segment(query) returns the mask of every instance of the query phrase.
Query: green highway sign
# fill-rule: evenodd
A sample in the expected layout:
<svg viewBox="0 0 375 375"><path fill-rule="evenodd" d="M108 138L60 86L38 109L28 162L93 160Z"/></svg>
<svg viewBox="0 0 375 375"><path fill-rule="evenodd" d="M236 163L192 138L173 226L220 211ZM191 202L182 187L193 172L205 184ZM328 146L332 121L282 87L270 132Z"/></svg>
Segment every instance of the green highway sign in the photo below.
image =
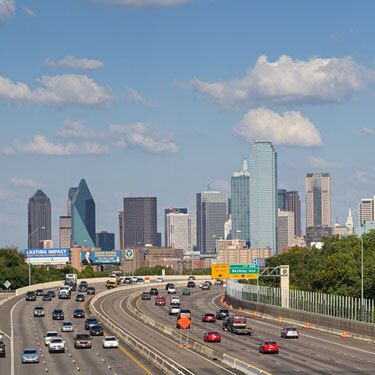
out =
<svg viewBox="0 0 375 375"><path fill-rule="evenodd" d="M126 249L125 252L125 259L128 260L132 260L133 258L134 253L133 249Z"/></svg>
<svg viewBox="0 0 375 375"><path fill-rule="evenodd" d="M229 278L246 278L257 279L259 276L259 267L258 265L250 264L246 264L240 265L236 264L233 264L229 265Z"/></svg>

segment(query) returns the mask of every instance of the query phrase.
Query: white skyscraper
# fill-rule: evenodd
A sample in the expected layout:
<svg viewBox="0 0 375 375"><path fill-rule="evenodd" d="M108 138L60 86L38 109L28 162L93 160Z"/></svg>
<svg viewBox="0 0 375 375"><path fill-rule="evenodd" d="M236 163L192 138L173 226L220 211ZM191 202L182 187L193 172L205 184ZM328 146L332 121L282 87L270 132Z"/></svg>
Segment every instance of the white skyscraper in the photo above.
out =
<svg viewBox="0 0 375 375"><path fill-rule="evenodd" d="M166 215L166 246L176 249L182 249L186 252L189 248L189 215L184 213L179 213L171 212Z"/></svg>
<svg viewBox="0 0 375 375"><path fill-rule="evenodd" d="M361 199L361 203L359 203L358 208L358 220L359 226L363 226L366 220L367 221L374 221L374 199L370 198L364 198L366 199Z"/></svg>

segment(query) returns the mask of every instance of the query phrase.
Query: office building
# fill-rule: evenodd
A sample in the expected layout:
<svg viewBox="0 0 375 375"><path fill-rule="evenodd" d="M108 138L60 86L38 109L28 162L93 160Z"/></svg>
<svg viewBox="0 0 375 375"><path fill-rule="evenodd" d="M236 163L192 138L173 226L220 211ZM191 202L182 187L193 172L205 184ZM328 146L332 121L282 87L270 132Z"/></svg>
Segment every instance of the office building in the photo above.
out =
<svg viewBox="0 0 375 375"><path fill-rule="evenodd" d="M296 243L294 228L294 213L290 211L283 211L279 209L278 212L278 246L279 252L284 249L290 247L294 246Z"/></svg>
<svg viewBox="0 0 375 375"><path fill-rule="evenodd" d="M358 206L358 222L359 226L363 226L366 221L373 221L375 220L374 207L374 199L372 198L363 198L365 199L361 199L361 201Z"/></svg>
<svg viewBox="0 0 375 375"><path fill-rule="evenodd" d="M216 239L224 239L224 224L226 220L227 212L227 198L225 193L217 191L206 191L196 194L197 224L197 242L198 250L203 254L215 254Z"/></svg>
<svg viewBox="0 0 375 375"><path fill-rule="evenodd" d="M43 240L51 240L51 204L50 200L46 194L39 188L34 195L29 199L28 206L28 248L39 248L39 242Z"/></svg>
<svg viewBox="0 0 375 375"><path fill-rule="evenodd" d="M96 226L95 207L95 203L85 180L81 178L78 188L69 189L69 197L68 201L71 201L71 214L72 236L72 245L78 247L82 246L85 247L95 247L96 241ZM70 197L70 194L73 190L74 192Z"/></svg>
<svg viewBox="0 0 375 375"><path fill-rule="evenodd" d="M189 248L189 215L187 213L169 211L168 214L166 209L165 222L166 236L166 240L165 245L174 249L181 249L186 252Z"/></svg>
<svg viewBox="0 0 375 375"><path fill-rule="evenodd" d="M235 171L231 179L231 208L232 234L231 238L245 240L246 242L250 242L250 175L248 169L247 159L245 158L243 162L243 167L241 171Z"/></svg>
<svg viewBox="0 0 375 375"><path fill-rule="evenodd" d="M101 249L102 250L114 250L115 246L114 233L110 233L106 231L102 231L98 233L96 233L96 247Z"/></svg>
<svg viewBox="0 0 375 375"><path fill-rule="evenodd" d="M68 193L67 210L67 216L70 216L71 218L72 210L72 202L75 195L78 189L77 187L71 187L70 189L69 187Z"/></svg>
<svg viewBox="0 0 375 375"><path fill-rule="evenodd" d="M286 210L289 211L293 212L294 216L294 231L296 236L300 236L302 232L301 229L301 203L298 191L288 191L287 194L287 205Z"/></svg>
<svg viewBox="0 0 375 375"><path fill-rule="evenodd" d="M189 215L189 250L192 251L197 247L197 234L196 221L196 217L190 217Z"/></svg>
<svg viewBox="0 0 375 375"><path fill-rule="evenodd" d="M160 242L157 231L157 197L125 197L123 201L124 209L123 211L124 215L124 241L124 247L145 246L146 244L150 244L154 245Z"/></svg>
<svg viewBox="0 0 375 375"><path fill-rule="evenodd" d="M287 210L288 193L286 189L278 189L278 209L282 210L283 211L287 211Z"/></svg>
<svg viewBox="0 0 375 375"><path fill-rule="evenodd" d="M119 237L119 243L120 249L124 249L124 234L123 230L124 226L124 214L123 212L119 212L118 215L118 225L119 231L118 229Z"/></svg>
<svg viewBox="0 0 375 375"><path fill-rule="evenodd" d="M166 247L168 242L167 233L167 215L171 213L178 213L187 214L188 212L187 208L168 208L164 210L164 244Z"/></svg>
<svg viewBox="0 0 375 375"><path fill-rule="evenodd" d="M62 248L70 248L71 246L71 216L60 216L59 221L59 247Z"/></svg>
<svg viewBox="0 0 375 375"><path fill-rule="evenodd" d="M307 247L311 247L312 243L320 243L324 242L324 238L332 236L333 231L332 227L326 226L317 226L313 227L307 227L306 230L306 243Z"/></svg>
<svg viewBox="0 0 375 375"><path fill-rule="evenodd" d="M249 167L250 179L250 238L251 248L264 248L271 247L273 255L277 255L277 204L278 200L277 181L277 154L271 142L255 142L252 144Z"/></svg>

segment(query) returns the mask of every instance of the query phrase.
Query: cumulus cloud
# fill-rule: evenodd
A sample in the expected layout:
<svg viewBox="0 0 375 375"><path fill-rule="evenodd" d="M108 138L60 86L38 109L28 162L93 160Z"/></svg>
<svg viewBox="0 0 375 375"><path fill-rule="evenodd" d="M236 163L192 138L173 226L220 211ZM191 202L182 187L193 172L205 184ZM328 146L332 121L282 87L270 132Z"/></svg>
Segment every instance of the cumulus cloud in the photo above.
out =
<svg viewBox="0 0 375 375"><path fill-rule="evenodd" d="M25 187L38 188L44 185L39 182L32 179L26 178L24 178L12 177L11 180L12 184L17 187Z"/></svg>
<svg viewBox="0 0 375 375"><path fill-rule="evenodd" d="M93 59L82 58L78 58L68 55L58 61L55 61L49 58L45 59L45 65L52 67L58 67L75 69L84 70L93 70L102 68L105 65L101 61Z"/></svg>
<svg viewBox="0 0 375 375"><path fill-rule="evenodd" d="M80 121L65 120L64 123L64 127L56 132L57 135L63 137L67 138L68 137L74 137L90 139L99 139L105 137L105 134L96 131L88 128Z"/></svg>
<svg viewBox="0 0 375 375"><path fill-rule="evenodd" d="M354 92L364 89L369 81L373 82L375 78L375 72L358 65L351 57L335 58L321 58L315 57L305 61L297 60L285 55L280 56L278 60L269 63L266 56L262 55L258 59L254 67L250 67L243 78L239 78L226 82L208 82L198 79L194 79L181 86L195 88L197 92L228 108L238 103L261 102L290 103L321 103L340 102L350 99Z"/></svg>
<svg viewBox="0 0 375 375"><path fill-rule="evenodd" d="M56 155L60 156L71 155L85 155L106 154L110 152L109 147L93 142L85 142L78 144L71 142L64 144L50 142L45 135L34 135L31 141L24 143L18 140L16 140L9 146L3 149L3 153L7 155L24 154L47 155Z"/></svg>
<svg viewBox="0 0 375 375"><path fill-rule="evenodd" d="M323 143L319 132L311 121L307 118L302 116L300 112L289 111L281 115L266 108L257 108L247 112L241 122L233 128L235 134L239 137L247 141L253 141L262 140L271 141L272 143L290 146L311 147L315 147L322 146Z"/></svg>
<svg viewBox="0 0 375 375"><path fill-rule="evenodd" d="M128 125L110 125L109 129L112 134L122 135L121 141L122 147L129 145L140 148L148 152L155 153L173 153L178 151L178 147L172 140L170 135L162 135L159 130L140 122Z"/></svg>
<svg viewBox="0 0 375 375"><path fill-rule="evenodd" d="M117 5L126 6L143 7L158 6L165 7L179 5L184 4L189 2L191 0L93 0L93 1L110 4Z"/></svg>
<svg viewBox="0 0 375 375"><path fill-rule="evenodd" d="M112 100L112 95L109 89L99 85L92 79L84 75L77 75L72 74L68 75L44 76L37 81L42 85L35 89L30 89L28 85L22 82L14 82L4 77L0 76L0 98L11 101L35 103L58 106L74 105L89 106L101 106L109 104Z"/></svg>
<svg viewBox="0 0 375 375"><path fill-rule="evenodd" d="M326 160L320 157L310 157L309 159L309 163L310 167L315 168L336 168L340 167L340 165L336 163L329 161Z"/></svg>
<svg viewBox="0 0 375 375"><path fill-rule="evenodd" d="M30 8L25 6L21 6L21 8L27 15L31 17L35 17L37 16L35 12Z"/></svg>
<svg viewBox="0 0 375 375"><path fill-rule="evenodd" d="M13 16L15 13L15 0L0 0L0 20Z"/></svg>

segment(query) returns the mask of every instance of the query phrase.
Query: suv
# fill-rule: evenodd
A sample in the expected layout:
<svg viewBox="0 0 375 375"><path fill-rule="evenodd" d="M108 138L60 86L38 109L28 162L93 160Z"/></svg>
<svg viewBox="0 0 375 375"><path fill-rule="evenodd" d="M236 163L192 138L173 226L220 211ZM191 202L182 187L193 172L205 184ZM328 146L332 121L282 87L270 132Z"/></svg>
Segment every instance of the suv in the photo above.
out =
<svg viewBox="0 0 375 375"><path fill-rule="evenodd" d="M196 286L194 281L188 281L187 286L189 288L195 288L195 286Z"/></svg>
<svg viewBox="0 0 375 375"><path fill-rule="evenodd" d="M91 329L92 326L97 325L99 324L98 320L94 317L88 317L85 322L85 329L87 330Z"/></svg>
<svg viewBox="0 0 375 375"><path fill-rule="evenodd" d="M52 301L52 297L50 293L47 292L43 294L42 300L45 301Z"/></svg>
<svg viewBox="0 0 375 375"><path fill-rule="evenodd" d="M298 330L294 327L286 327L288 328L283 328L281 331L281 338L294 338L298 339L299 338L299 334Z"/></svg>
<svg viewBox="0 0 375 375"><path fill-rule="evenodd" d="M168 290L170 286L171 287L175 287L175 284L173 283L167 283L165 289Z"/></svg>
<svg viewBox="0 0 375 375"><path fill-rule="evenodd" d="M176 288L173 284L172 286L169 286L168 290L167 288L167 293L170 294L176 294L177 292Z"/></svg>
<svg viewBox="0 0 375 375"><path fill-rule="evenodd" d="M143 292L142 295L142 300L151 300L151 296L149 292Z"/></svg>
<svg viewBox="0 0 375 375"><path fill-rule="evenodd" d="M91 286L92 287L88 287L87 290L87 295L95 295L95 288Z"/></svg>
<svg viewBox="0 0 375 375"><path fill-rule="evenodd" d="M90 328L90 335L93 336L102 336L104 335L104 331L102 327L98 324L94 325L93 324Z"/></svg>
<svg viewBox="0 0 375 375"><path fill-rule="evenodd" d="M86 292L88 287L88 282L86 281L81 281L78 287L78 291L81 292Z"/></svg>
<svg viewBox="0 0 375 375"><path fill-rule="evenodd" d="M59 333L56 331L47 331L46 335L45 336L45 346L49 346L50 341L53 339L60 337Z"/></svg>
<svg viewBox="0 0 375 375"><path fill-rule="evenodd" d="M49 353L53 353L60 352L65 353L65 342L61 337L57 337L50 340L49 345Z"/></svg>
<svg viewBox="0 0 375 375"><path fill-rule="evenodd" d="M52 315L53 320L64 320L64 313L62 309L54 309Z"/></svg>
<svg viewBox="0 0 375 375"><path fill-rule="evenodd" d="M73 317L76 318L85 318L85 311L81 309L75 309L73 313Z"/></svg>
<svg viewBox="0 0 375 375"><path fill-rule="evenodd" d="M150 291L150 295L156 295L157 297L158 293L158 289L156 288L151 288Z"/></svg>
<svg viewBox="0 0 375 375"><path fill-rule="evenodd" d="M85 301L85 295L80 293L81 294L77 294L75 299L77 302L81 302Z"/></svg>
<svg viewBox="0 0 375 375"><path fill-rule="evenodd" d="M92 344L91 340L90 335L86 334L76 334L75 338L74 339L74 346L76 349L83 348L87 348L91 349L92 348Z"/></svg>
<svg viewBox="0 0 375 375"><path fill-rule="evenodd" d="M44 292L43 289L37 289L35 293L36 293L37 296L43 296Z"/></svg>
<svg viewBox="0 0 375 375"><path fill-rule="evenodd" d="M31 291L30 291L26 293L26 301L36 301L36 293Z"/></svg>
<svg viewBox="0 0 375 375"><path fill-rule="evenodd" d="M179 307L180 303L180 299L179 296L172 296L170 299L170 304L173 305L178 305Z"/></svg>
<svg viewBox="0 0 375 375"><path fill-rule="evenodd" d="M34 308L34 314L33 312L34 317L45 317L45 312L44 307L40 306L38 306Z"/></svg>
<svg viewBox="0 0 375 375"><path fill-rule="evenodd" d="M216 312L216 319L220 320L224 320L225 318L229 316L229 310L227 309L220 309L220 310Z"/></svg>

